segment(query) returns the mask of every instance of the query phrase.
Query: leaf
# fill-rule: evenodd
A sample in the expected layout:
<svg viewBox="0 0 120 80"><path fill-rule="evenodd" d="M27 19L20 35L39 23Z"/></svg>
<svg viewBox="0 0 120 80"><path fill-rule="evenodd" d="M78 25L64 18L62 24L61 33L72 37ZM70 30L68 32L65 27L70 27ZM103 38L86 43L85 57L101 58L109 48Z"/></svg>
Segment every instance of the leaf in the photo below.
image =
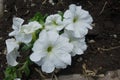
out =
<svg viewBox="0 0 120 80"><path fill-rule="evenodd" d="M61 15L62 19L63 22L64 16L63 18L64 13L62 11L58 11L58 14Z"/></svg>
<svg viewBox="0 0 120 80"><path fill-rule="evenodd" d="M34 16L34 17L29 20L32 21L37 21L41 24L44 24L45 19L47 16L47 15L46 13L44 17L40 12L37 12Z"/></svg>
<svg viewBox="0 0 120 80"><path fill-rule="evenodd" d="M28 45L24 44L22 44L21 51L26 51L32 48L33 44L29 43Z"/></svg>
<svg viewBox="0 0 120 80"><path fill-rule="evenodd" d="M27 65L24 69L24 71L27 77L28 75L29 77L30 71L30 70L28 66Z"/></svg>
<svg viewBox="0 0 120 80"><path fill-rule="evenodd" d="M8 66L5 71L4 74L5 72L5 79L3 80L15 80L13 79L17 78L17 76L16 71L17 71L16 67L14 67Z"/></svg>

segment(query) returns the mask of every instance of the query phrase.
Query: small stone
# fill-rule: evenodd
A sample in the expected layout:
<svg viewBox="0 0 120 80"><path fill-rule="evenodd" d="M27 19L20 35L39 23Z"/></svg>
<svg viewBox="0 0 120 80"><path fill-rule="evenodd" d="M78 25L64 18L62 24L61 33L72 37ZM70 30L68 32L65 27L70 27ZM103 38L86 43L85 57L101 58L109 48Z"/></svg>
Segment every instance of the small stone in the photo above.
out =
<svg viewBox="0 0 120 80"><path fill-rule="evenodd" d="M117 70L118 77L120 80L120 70Z"/></svg>
<svg viewBox="0 0 120 80"><path fill-rule="evenodd" d="M3 11L7 13L8 11L9 10L5 10Z"/></svg>
<svg viewBox="0 0 120 80"><path fill-rule="evenodd" d="M0 41L1 40L4 38L0 37Z"/></svg>
<svg viewBox="0 0 120 80"><path fill-rule="evenodd" d="M95 43L95 40L89 40L89 43Z"/></svg>
<svg viewBox="0 0 120 80"><path fill-rule="evenodd" d="M115 34L112 36L115 38L117 38L117 35Z"/></svg>
<svg viewBox="0 0 120 80"><path fill-rule="evenodd" d="M120 80L120 73L119 75L120 71L120 70L118 71L109 71L105 76L105 77L97 79L100 80Z"/></svg>
<svg viewBox="0 0 120 80"><path fill-rule="evenodd" d="M79 62L80 62L84 59L81 57L76 60Z"/></svg>
<svg viewBox="0 0 120 80"><path fill-rule="evenodd" d="M49 3L53 5L55 4L53 0L49 0Z"/></svg>
<svg viewBox="0 0 120 80"><path fill-rule="evenodd" d="M32 7L36 6L36 4L32 3L31 6Z"/></svg>

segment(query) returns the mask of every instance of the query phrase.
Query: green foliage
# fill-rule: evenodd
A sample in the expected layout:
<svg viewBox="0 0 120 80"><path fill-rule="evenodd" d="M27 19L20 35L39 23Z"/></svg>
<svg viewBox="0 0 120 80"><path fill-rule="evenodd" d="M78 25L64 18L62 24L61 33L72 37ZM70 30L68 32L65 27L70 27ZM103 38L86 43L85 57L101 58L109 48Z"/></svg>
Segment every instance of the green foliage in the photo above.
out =
<svg viewBox="0 0 120 80"><path fill-rule="evenodd" d="M25 73L26 76L29 76L30 75L30 71L29 67L31 64L31 62L28 58L23 64L21 67L20 65L13 67L15 66L8 66L5 71L5 79L3 80L14 80L16 78L22 78L23 73Z"/></svg>
<svg viewBox="0 0 120 80"><path fill-rule="evenodd" d="M22 73L20 74L25 73L26 76L29 76L30 72L29 66L31 65L31 62L28 58L21 68L18 69L19 73Z"/></svg>
<svg viewBox="0 0 120 80"><path fill-rule="evenodd" d="M17 76L16 69L17 71L16 67L14 67L8 66L5 71L5 79L3 80L15 80L13 79L17 78Z"/></svg>
<svg viewBox="0 0 120 80"><path fill-rule="evenodd" d="M34 17L29 20L32 21L37 21L41 24L44 24L45 18L49 15L45 14L44 16L39 12L37 12L34 16Z"/></svg>
<svg viewBox="0 0 120 80"><path fill-rule="evenodd" d="M65 14L61 11L58 11L58 14L61 15L63 21L64 18L63 15Z"/></svg>
<svg viewBox="0 0 120 80"><path fill-rule="evenodd" d="M28 45L24 44L21 44L21 46L22 46L20 50L24 52L31 49L33 45L34 44L29 43Z"/></svg>

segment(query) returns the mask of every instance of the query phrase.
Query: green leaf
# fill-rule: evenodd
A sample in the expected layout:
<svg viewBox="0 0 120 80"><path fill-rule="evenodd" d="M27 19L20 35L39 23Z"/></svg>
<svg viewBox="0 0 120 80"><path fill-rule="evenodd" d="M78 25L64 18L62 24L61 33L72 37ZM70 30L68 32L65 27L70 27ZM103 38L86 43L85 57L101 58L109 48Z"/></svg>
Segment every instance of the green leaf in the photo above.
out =
<svg viewBox="0 0 120 80"><path fill-rule="evenodd" d="M29 43L28 45L24 44L20 44L22 45L21 50L25 52L26 51L31 49L33 45L34 44Z"/></svg>
<svg viewBox="0 0 120 80"><path fill-rule="evenodd" d="M13 79L17 78L17 76L16 71L17 71L16 67L14 67L8 66L5 71L4 74L5 72L5 79L3 80L15 80Z"/></svg>
<svg viewBox="0 0 120 80"><path fill-rule="evenodd" d="M61 11L58 11L58 14L61 15L63 21L64 18L63 15L65 14Z"/></svg>
<svg viewBox="0 0 120 80"><path fill-rule="evenodd" d="M25 64L21 65L23 66L19 68L18 71L22 73L19 74L26 73L24 74L28 77L30 75L30 71L29 67L32 63L29 58L23 63Z"/></svg>
<svg viewBox="0 0 120 80"><path fill-rule="evenodd" d="M32 21L37 21L41 24L44 24L45 19L47 16L47 15L46 13L44 17L40 12L37 12L34 16L34 17L29 20Z"/></svg>
<svg viewBox="0 0 120 80"><path fill-rule="evenodd" d="M30 71L30 70L28 66L27 65L24 69L24 71L27 77L28 75L29 77Z"/></svg>

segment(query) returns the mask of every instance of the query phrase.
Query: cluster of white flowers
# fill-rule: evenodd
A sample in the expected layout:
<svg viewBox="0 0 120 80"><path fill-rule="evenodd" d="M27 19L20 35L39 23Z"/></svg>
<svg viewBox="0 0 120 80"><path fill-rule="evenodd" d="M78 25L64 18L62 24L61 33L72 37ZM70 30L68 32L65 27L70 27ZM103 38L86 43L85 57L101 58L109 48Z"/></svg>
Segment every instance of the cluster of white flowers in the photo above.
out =
<svg viewBox="0 0 120 80"><path fill-rule="evenodd" d="M40 23L36 21L32 21L27 24L25 24L23 25L24 20L20 18L15 17L14 19L13 17L13 23L12 27L14 31L9 34L9 36L13 36L15 38L7 39L6 41L7 49L7 53L6 57L7 59L7 63L12 66L16 66L18 63L16 60L17 57L19 57L19 53L18 48L19 50L20 43L28 44L32 41L33 37L33 34L37 31L35 30L41 29L41 30L37 39L34 43L32 48L32 52L30 56L30 60L37 64L37 65L41 66L42 71L47 73L51 73L52 72L56 69L65 68L68 66L66 65L71 65L71 57L76 56L74 55L79 55L83 54L87 47L85 40L85 36L88 32L88 29L92 29L91 24L93 20L92 19L91 15L86 11L81 8L81 6L77 6L73 4L72 3L69 7L69 9L64 12L63 16L62 16L58 14L49 15L46 19L44 24L40 24ZM62 31L62 33L59 32Z"/></svg>

